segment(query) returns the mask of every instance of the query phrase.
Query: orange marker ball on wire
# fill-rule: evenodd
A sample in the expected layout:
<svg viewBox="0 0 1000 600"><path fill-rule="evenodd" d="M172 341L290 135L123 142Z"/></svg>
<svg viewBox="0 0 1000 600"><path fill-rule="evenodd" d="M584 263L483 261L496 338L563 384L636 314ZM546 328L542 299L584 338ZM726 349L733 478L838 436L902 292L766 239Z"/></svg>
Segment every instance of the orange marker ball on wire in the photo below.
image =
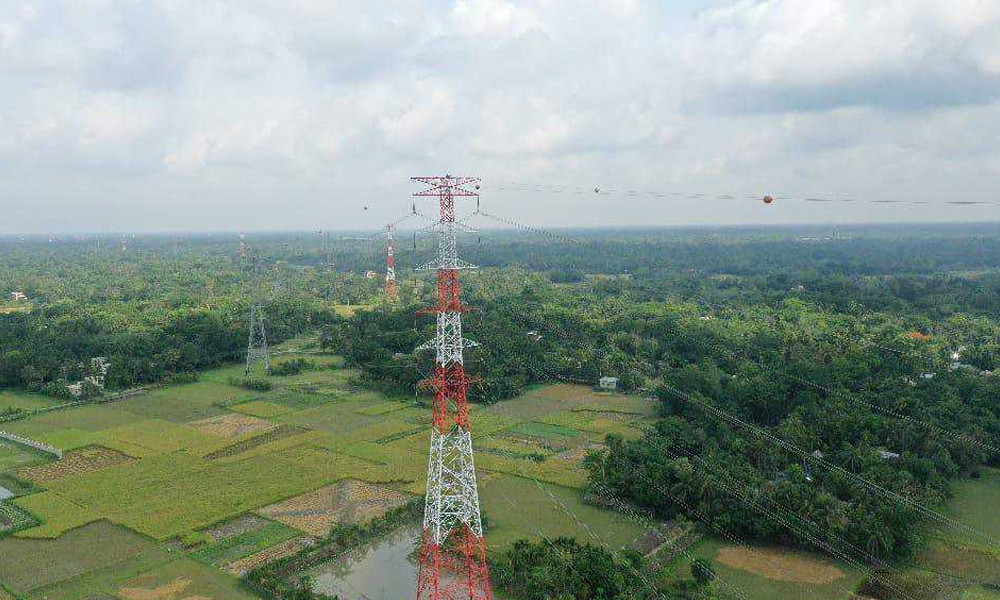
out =
<svg viewBox="0 0 1000 600"><path fill-rule="evenodd" d="M763 199L764 203L770 205L768 204L772 204L774 200L772 196L770 195L766 195Z"/></svg>

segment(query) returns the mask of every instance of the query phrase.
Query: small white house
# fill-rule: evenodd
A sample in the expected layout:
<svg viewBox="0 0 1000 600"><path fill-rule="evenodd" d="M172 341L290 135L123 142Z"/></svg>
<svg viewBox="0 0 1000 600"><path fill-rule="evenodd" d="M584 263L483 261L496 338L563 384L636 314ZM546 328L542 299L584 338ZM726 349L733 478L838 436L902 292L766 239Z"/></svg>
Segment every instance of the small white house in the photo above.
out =
<svg viewBox="0 0 1000 600"><path fill-rule="evenodd" d="M12 301L16 302L23 301L27 301L27 295L19 291L15 291L10 294Z"/></svg>
<svg viewBox="0 0 1000 600"><path fill-rule="evenodd" d="M366 271L365 276L368 279L374 279L380 276L377 272L369 270L370 271Z"/></svg>
<svg viewBox="0 0 1000 600"><path fill-rule="evenodd" d="M614 391L618 388L619 379L615 377L604 376L599 379L599 383L598 387L603 390Z"/></svg>

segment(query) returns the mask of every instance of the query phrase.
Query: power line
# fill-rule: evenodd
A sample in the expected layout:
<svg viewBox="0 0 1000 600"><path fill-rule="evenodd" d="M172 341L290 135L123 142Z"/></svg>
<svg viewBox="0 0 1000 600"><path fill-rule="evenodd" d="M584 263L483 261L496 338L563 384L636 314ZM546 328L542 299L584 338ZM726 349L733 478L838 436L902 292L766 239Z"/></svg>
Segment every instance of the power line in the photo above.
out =
<svg viewBox="0 0 1000 600"><path fill-rule="evenodd" d="M823 203L856 204L923 206L952 206L961 207L984 206L1000 206L999 201L965 201L961 200L941 201L930 201L895 199L863 199L841 194L795 195L775 195L765 192L734 194L722 194L706 191L691 191L641 190L600 185L587 187L575 184L532 184L520 182L504 182L493 187L483 186L487 190L491 189L503 192L528 192L561 194L570 191L577 195L587 195L609 198L614 196L628 198L647 198L663 200L672 199L680 200L753 201L769 204L786 201L809 203Z"/></svg>

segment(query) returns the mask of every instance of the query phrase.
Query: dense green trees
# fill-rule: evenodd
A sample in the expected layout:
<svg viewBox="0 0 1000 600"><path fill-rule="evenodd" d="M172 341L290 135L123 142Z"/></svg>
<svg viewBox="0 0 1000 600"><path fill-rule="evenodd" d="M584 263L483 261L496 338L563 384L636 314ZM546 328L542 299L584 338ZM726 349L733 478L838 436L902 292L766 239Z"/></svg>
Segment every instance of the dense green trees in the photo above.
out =
<svg viewBox="0 0 1000 600"><path fill-rule="evenodd" d="M626 391L659 397L663 420L636 440L613 439L589 463L593 482L666 517L696 507L721 527L755 538L809 546L809 538L845 540L877 558L910 554L921 541L922 520L913 507L892 501L812 458L806 458L722 417L727 414L880 486L933 507L949 495L949 482L1000 460L985 444L1000 447L1000 378L989 375L1000 366L1000 243L988 229L861 228L834 235L829 229L579 233L585 243L563 244L544 237L494 233L486 244L469 247L469 259L486 267L462 276L468 303L477 308L465 317L467 336L485 343L468 354L468 370L482 378L471 390L474 401L493 402L516 395L535 382L562 380L593 384L600 375L617 375ZM0 314L0 385L39 388L54 380L78 378L93 355L111 357L110 386L123 387L243 357L247 309L232 235L228 238L139 238L126 256L88 242L0 241L0 294L24 290L32 301L31 309ZM276 340L319 328L324 347L342 353L369 386L411 396L432 368L432 357L413 350L433 335L434 320L414 313L433 302L433 277L407 271L420 258L400 247L399 266L404 302L394 307L379 304L380 281L359 274L382 265L379 244L336 239L328 249L315 237L286 235L257 240L272 264L278 260L287 288L268 312L268 334ZM815 524L793 528L766 515L794 513ZM350 319L336 315L335 304L373 304ZM754 505L743 503L732 490L752 498ZM962 432L958 440L941 431Z"/></svg>
<svg viewBox="0 0 1000 600"><path fill-rule="evenodd" d="M587 544L580 544L570 538L559 538L534 543L526 540L517 541L501 554L491 560L492 576L497 585L513 596L525 600L633 600L657 597L656 590L648 590L638 574L642 568L641 557L630 553L619 561L607 550Z"/></svg>

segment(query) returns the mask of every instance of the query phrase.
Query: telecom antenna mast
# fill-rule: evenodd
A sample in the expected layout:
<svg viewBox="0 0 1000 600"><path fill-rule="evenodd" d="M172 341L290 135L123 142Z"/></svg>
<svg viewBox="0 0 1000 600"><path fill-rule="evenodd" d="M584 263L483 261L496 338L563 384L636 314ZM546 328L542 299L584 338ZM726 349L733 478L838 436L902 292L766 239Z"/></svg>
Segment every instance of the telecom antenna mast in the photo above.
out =
<svg viewBox="0 0 1000 600"><path fill-rule="evenodd" d="M240 262L245 262L248 258L247 247L245 238L245 234L240 233L239 236L239 243L238 254Z"/></svg>
<svg viewBox="0 0 1000 600"><path fill-rule="evenodd" d="M264 314L264 283L262 259L259 253L254 253L251 275L251 288L249 292L251 299L251 309L248 348L246 358L246 377L250 377L254 365L259 362L263 363L265 370L269 373L271 369L270 353L266 334Z"/></svg>
<svg viewBox="0 0 1000 600"><path fill-rule="evenodd" d="M434 349L436 353L435 373L431 382L435 394L422 544L418 579L417 600L492 600L493 596L486 557L470 428L468 390L471 381L464 368L464 348L477 345L462 338L462 313L467 310L460 297L459 270L475 268L457 257L454 198L459 197L477 197L477 193L464 187L479 183L479 178L446 176L442 177L413 177L413 181L425 184L429 188L413 196L439 198L441 220L437 223L438 251L436 260L420 268L437 270L438 296L437 305L421 312L436 314L437 336L419 349Z"/></svg>
<svg viewBox="0 0 1000 600"><path fill-rule="evenodd" d="M395 243L393 235L393 224L386 225L387 245L387 262L385 284L385 294L387 299L391 302L397 301L399 297L399 293L395 270Z"/></svg>

